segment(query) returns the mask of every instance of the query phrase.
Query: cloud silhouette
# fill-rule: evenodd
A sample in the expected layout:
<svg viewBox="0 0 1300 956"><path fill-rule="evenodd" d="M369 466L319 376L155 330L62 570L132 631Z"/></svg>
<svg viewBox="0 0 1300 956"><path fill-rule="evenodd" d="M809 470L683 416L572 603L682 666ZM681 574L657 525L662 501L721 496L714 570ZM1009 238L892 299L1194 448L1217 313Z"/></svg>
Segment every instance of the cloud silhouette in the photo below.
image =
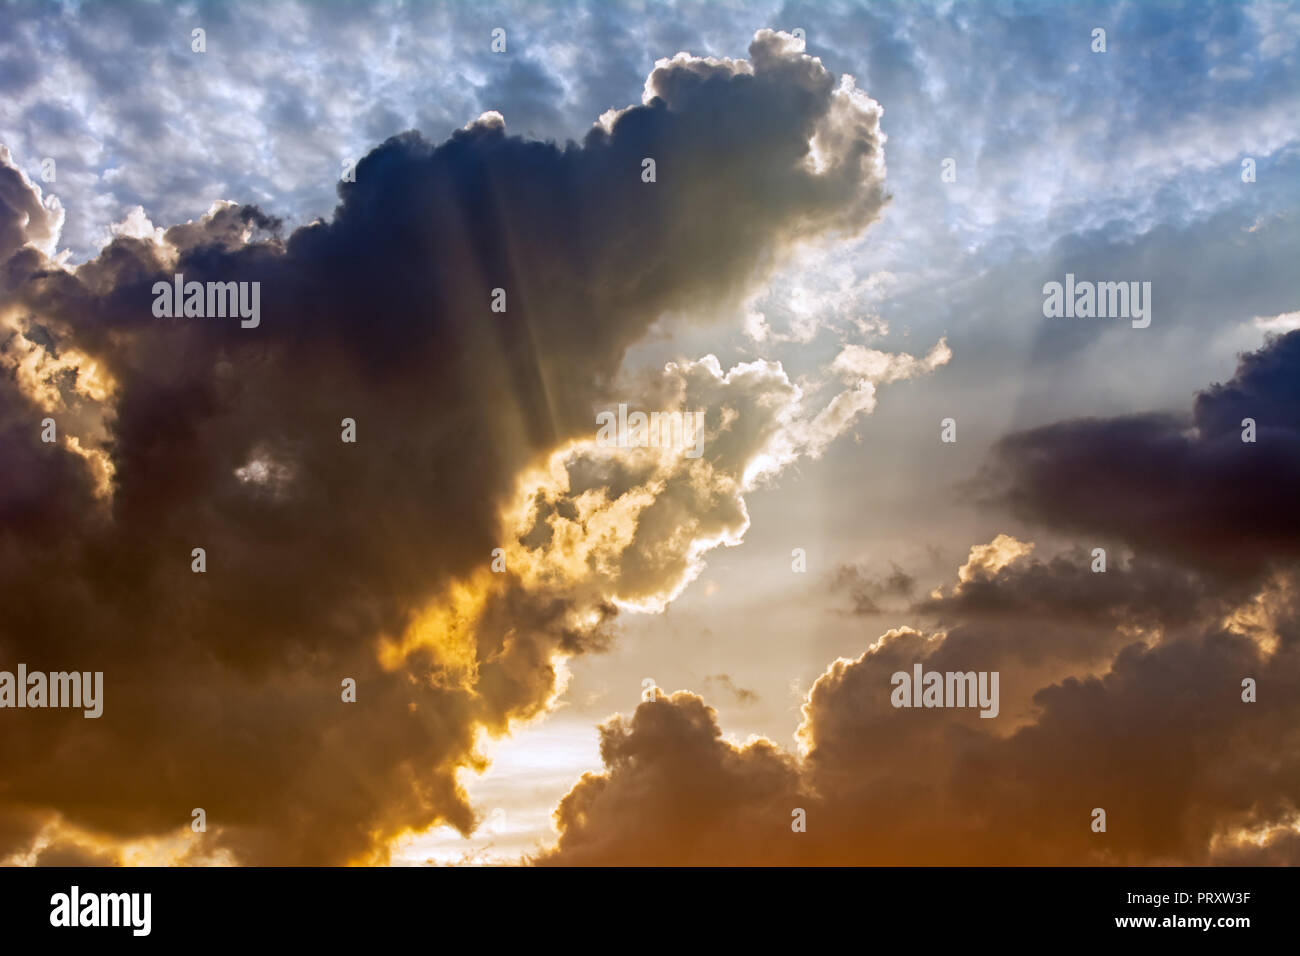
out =
<svg viewBox="0 0 1300 956"><path fill-rule="evenodd" d="M1126 541L1140 551L1228 578L1254 579L1272 567L1293 565L1300 552L1300 505L1291 491L1300 479L1300 334L1293 332L1272 339L1266 347L1243 357L1234 379L1198 393L1191 417L1160 414L1066 421L1008 436L999 443L990 477L998 494L1021 516L1069 532L1085 532ZM1246 418L1254 421L1255 442L1242 441Z"/></svg>
<svg viewBox="0 0 1300 956"><path fill-rule="evenodd" d="M557 690L555 658L603 646L614 605L599 588L527 588L518 574L491 575L492 550L517 529L507 523L522 473L592 432L593 407L609 397L625 352L664 312L699 317L748 293L801 238L862 231L885 204L880 107L846 81L839 82L783 34L760 31L745 62L678 57L655 65L644 104L606 115L579 145L525 141L486 115L435 146L412 132L388 140L362 159L332 218L291 232L253 206L217 202L201 220L159 229L139 215L94 259L72 270L49 257L57 217L16 169L0 168L0 458L7 464L0 488L0 659L40 669L104 671L105 715L93 722L35 710L7 711L0 761L19 769L0 794L0 857L59 840L85 853L123 841L183 835L176 858L295 864L385 859L389 839L445 821L468 832L476 818L456 780L458 767L482 767L475 740L545 708ZM153 286L180 273L190 282L260 282L261 324L246 330L235 318L155 318ZM663 533L657 567L622 569L632 595L656 593L683 577L698 549ZM693 476L656 505L673 522L736 503L745 475L717 470L723 497L692 498ZM206 809L208 833L188 833L193 807ZM763 443L735 446L731 463L744 465ZM794 394L783 372L763 366L766 381ZM57 442L40 441L44 417L56 419ZM341 442L342 419L356 421L356 443ZM192 549L206 549L206 572L191 571ZM356 703L340 700L344 678L357 681ZM657 161L656 182L641 181L645 157ZM506 290L506 311L490 310L495 288ZM705 363L699 381L721 382Z"/></svg>

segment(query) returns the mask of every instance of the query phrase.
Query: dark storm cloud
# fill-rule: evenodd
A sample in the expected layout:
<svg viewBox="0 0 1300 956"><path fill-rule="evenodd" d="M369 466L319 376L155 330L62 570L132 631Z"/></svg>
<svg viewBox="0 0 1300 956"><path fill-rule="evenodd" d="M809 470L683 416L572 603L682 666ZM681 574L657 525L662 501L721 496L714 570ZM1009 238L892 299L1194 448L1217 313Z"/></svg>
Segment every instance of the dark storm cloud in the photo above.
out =
<svg viewBox="0 0 1300 956"><path fill-rule="evenodd" d="M1102 587L1094 615L1068 609L1089 574L1087 566L1063 559L1013 572L1006 568L984 582L984 600L947 609L956 622L945 637L903 628L890 631L857 659L834 662L812 687L798 733L806 753L800 760L772 745L741 747L728 743L703 701L685 692L642 704L630 720L617 718L603 729L603 772L585 774L556 809L559 843L541 862L569 864L772 864L1013 865L1297 862L1292 833L1300 784L1300 614L1294 585L1269 597L1271 650L1246 633L1203 624L1229 608L1188 589L1200 612L1196 623L1167 601L1153 609L1138 609L1149 585L1135 579L1116 587L1091 574ZM988 721L965 709L896 709L890 704L891 675L920 661L927 670L999 670L1003 715ZM1010 620L987 608L1022 604L1053 577L1038 614ZM1243 677L1256 679L1261 696L1253 705L1240 699ZM1107 832L1092 832L1092 811L1100 806L1107 814ZM807 832L790 829L796 807L807 811ZM1161 638L1152 644L1137 638L1144 625ZM1058 604L1062 613L1053 627L1042 627Z"/></svg>
<svg viewBox="0 0 1300 956"><path fill-rule="evenodd" d="M1145 636L1179 636L1193 633L1205 619L1217 619L1232 600L1245 600L1252 592L1244 590L1225 595L1188 572L1151 562L1122 562L1113 548L1106 573L1093 572L1094 561L1087 549L1079 548L1046 561L1021 559L992 573L978 573L913 605L912 618L935 625L944 635L942 642L926 652L927 669L943 671L999 670L1002 717L1005 722L1018 725L1036 714L1035 693L1058 680L1104 673L1119 650Z"/></svg>
<svg viewBox="0 0 1300 956"><path fill-rule="evenodd" d="M563 834L558 854L544 854L537 862L557 862L569 865L618 864L674 865L678 864L757 865L779 861L782 844L792 841L789 826L792 808L804 805L796 761L768 740L757 740L738 747L722 739L715 711L694 694L679 692L640 704L630 719L617 717L601 727L600 753L606 769L603 774L587 773L558 806L554 817Z"/></svg>
<svg viewBox="0 0 1300 956"><path fill-rule="evenodd" d="M1294 492L1300 481L1300 331L1276 338L1259 351L1243 357L1234 379L1198 394L1191 419L1161 414L1069 421L1008 436L999 443L992 477L1007 502L1021 515L1065 531L1092 533L1128 541L1140 551L1225 576L1253 578L1273 566L1293 563L1300 554L1300 505ZM1243 419L1255 419L1256 442L1243 442Z"/></svg>
<svg viewBox="0 0 1300 956"><path fill-rule="evenodd" d="M36 668L104 671L105 715L94 722L36 710L4 711L0 761L13 771L0 798L1 854L28 846L45 812L97 838L126 838L182 831L196 806L208 813L206 845L251 862L330 862L384 855L387 838L444 821L468 830L474 817L455 781L456 768L472 763L475 734L542 710L556 685L551 656L602 646L608 610L575 625L565 599L481 584L499 533L500 509L519 469L567 438L592 431L592 412L628 349L664 311L701 315L751 289L794 237L865 228L884 203L879 108L767 31L751 47L752 66L679 60L654 71L651 101L566 148L513 137L488 118L435 145L412 133L390 139L363 158L332 219L283 235L279 222L250 206L218 205L203 221L170 227L162 244L123 235L74 273L54 265L30 244L46 226L14 171L2 167L0 316L7 324L0 389L0 583L0 659ZM154 318L152 285L179 272L189 281L261 282L261 323L251 330L230 318ZM378 655L442 599L450 607L396 663ZM39 440L45 415L59 421L59 443ZM207 549L207 573L191 573L191 548ZM356 678L357 704L340 702L342 678ZM356 419L357 443L340 442L342 418ZM642 158L657 160L657 183L641 181ZM492 289L506 289L508 311L491 312ZM824 161L815 172L805 160L815 137ZM453 580L469 593L445 599Z"/></svg>

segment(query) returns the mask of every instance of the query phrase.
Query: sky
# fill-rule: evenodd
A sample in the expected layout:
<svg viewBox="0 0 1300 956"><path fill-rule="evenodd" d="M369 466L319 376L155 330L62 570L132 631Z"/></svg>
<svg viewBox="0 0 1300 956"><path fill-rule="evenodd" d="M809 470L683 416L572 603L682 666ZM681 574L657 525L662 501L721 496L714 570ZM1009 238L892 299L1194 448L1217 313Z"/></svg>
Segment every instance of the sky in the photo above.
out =
<svg viewBox="0 0 1300 956"><path fill-rule="evenodd" d="M1300 7L1294 3L8 3L0 26L0 723L0 861L24 864L1188 864L1300 862L1300 207ZM4 706L3 672L103 672L103 713ZM996 714L968 706L898 706L896 676L997 674ZM158 305L176 277L259 289L257 313L208 314ZM1049 284L1136 283L1123 315L1050 316ZM660 447L601 421L622 407L700 424Z"/></svg>

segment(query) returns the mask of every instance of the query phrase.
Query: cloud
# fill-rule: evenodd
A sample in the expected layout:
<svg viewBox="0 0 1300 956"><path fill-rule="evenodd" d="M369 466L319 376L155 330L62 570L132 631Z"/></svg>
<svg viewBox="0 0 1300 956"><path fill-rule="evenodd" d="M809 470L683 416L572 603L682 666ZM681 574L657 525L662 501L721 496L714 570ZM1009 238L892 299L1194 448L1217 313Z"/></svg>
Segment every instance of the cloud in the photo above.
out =
<svg viewBox="0 0 1300 956"><path fill-rule="evenodd" d="M958 571L959 587L979 578L986 578L1000 571L1016 561L1030 554L1035 546L1031 543L1022 542L1009 535L999 533L990 544L973 546L968 560Z"/></svg>
<svg viewBox="0 0 1300 956"><path fill-rule="evenodd" d="M506 564L527 590L540 594L568 593L593 616L606 604L639 611L661 612L704 568L704 556L715 547L739 545L751 522L743 495L775 477L794 460L817 455L874 403L867 403L828 427L826 411L847 396L875 386L869 379L858 380L819 409L777 364L761 360L737 365L725 373L712 355L695 362L669 363L659 380L639 383L648 405L670 415L700 410L698 445L626 449L604 445L595 437L573 441L552 453L545 463L520 475L514 506L507 514ZM919 375L935 366L904 355L890 357L892 367L907 370L894 377Z"/></svg>
<svg viewBox="0 0 1300 956"><path fill-rule="evenodd" d="M803 803L795 761L770 741L759 739L738 746L722 739L715 712L699 696L683 691L642 703L630 718L616 716L601 728L601 756L607 772L586 774L557 807L555 817L562 834L558 853L540 856L537 861L579 865L612 863L757 865L773 862L774 849L789 832L790 809Z"/></svg>
<svg viewBox="0 0 1300 956"><path fill-rule="evenodd" d="M859 615L881 614L882 609L878 602L884 598L906 599L910 597L916 583L915 578L894 564L889 575L875 577L864 567L844 563L837 569L831 583L831 591L848 591L852 605L852 613Z"/></svg>
<svg viewBox="0 0 1300 956"><path fill-rule="evenodd" d="M21 170L15 167L9 149L0 145L0 262L6 259L26 243L50 256L54 254L65 216L57 197L43 197L42 190Z"/></svg>
<svg viewBox="0 0 1300 956"><path fill-rule="evenodd" d="M721 687L732 695L738 703L744 705L758 702L759 696L755 691L738 686L730 676L726 674L707 675L704 679L705 685L716 685Z"/></svg>
<svg viewBox="0 0 1300 956"><path fill-rule="evenodd" d="M815 681L805 700L795 752L763 750L764 765L790 759L779 786L759 786L715 722L662 711L708 712L702 701L685 692L643 704L629 721L617 716L605 729L615 740L601 773L584 775L557 808L558 842L541 860L553 863L744 863L970 865L1296 863L1300 765L1300 587L1287 465L1292 456L1300 333L1292 333L1243 358L1235 378L1199 393L1191 422L1158 416L1068 422L1009 436L997 447L992 472L1011 487L1005 499L1041 524L1105 540L1112 550L1104 573L1094 566L1090 539L1042 560L1033 543L1005 533L972 548L954 581L911 607L913 624L889 629L855 659L838 659ZM999 673L999 718L982 719L975 708L894 708L891 676L919 664L927 671ZM687 809L693 780L720 778L731 786L693 818ZM1250 409L1262 424L1257 444L1241 443L1239 421ZM873 596L860 572L842 570L840 583ZM693 750L699 763L681 768L672 756L677 748ZM789 827L796 806L807 811L806 833ZM1106 832L1092 831L1094 808L1106 810ZM1248 678L1257 700L1243 699Z"/></svg>
<svg viewBox="0 0 1300 956"><path fill-rule="evenodd" d="M1218 625L1209 608L1228 609L1188 580L1179 593L1159 569L1121 568L1093 576L1086 562L1063 555L1045 563L1009 566L982 580L983 599L929 608L944 620L944 629L928 632L905 626L888 631L854 660L837 660L816 680L804 703L796 753L765 742L744 748L726 742L705 702L684 691L641 704L630 719L617 716L604 727L603 771L585 774L556 808L558 842L539 862L564 864L811 865L967 865L1293 863L1299 754L1291 728L1300 716L1300 607L1294 582L1267 597L1272 651L1238 627ZM890 704L891 674L918 664L937 671L998 670L1004 710L999 720L982 720L970 709L896 709ZM1241 680L1248 675L1269 691L1256 705L1241 701ZM1092 832L1092 810L1107 812L1107 832ZM806 833L790 829L795 808L806 810ZM1088 579L1101 589L1086 596Z"/></svg>
<svg viewBox="0 0 1300 956"><path fill-rule="evenodd" d="M70 844L63 844L44 848L37 857L34 865L56 867L96 867L119 866L123 862L116 854Z"/></svg>
<svg viewBox="0 0 1300 956"><path fill-rule="evenodd" d="M878 105L770 31L757 33L746 65L677 58L651 74L652 99L564 147L512 137L500 122L474 122L437 146L412 133L392 138L363 157L332 218L290 232L256 207L219 202L201 219L156 231L142 214L94 259L72 270L50 260L39 245L53 229L34 188L8 165L0 297L6 376L0 379L0 452L10 478L0 491L0 575L10 596L0 620L0 657L38 667L105 671L105 715L95 722L10 711L0 759L22 770L0 798L1 856L74 831L108 842L179 835L244 862L312 863L383 859L390 839L443 821L467 832L476 822L456 774L483 765L475 741L543 711L562 687L560 659L604 646L616 607L662 605L696 572L702 552L744 532L743 491L810 447L798 391L777 364L757 362L724 373L713 358L671 368L648 398L672 386L707 410L708 453L696 462L605 454L591 442L593 409L613 394L624 353L664 311L704 318L722 303L742 301L801 239L861 232L882 210L884 169ZM260 282L261 322L153 316L153 285L179 273L189 281ZM193 807L205 808L209 830L200 840L187 832ZM488 570L499 543L511 553L507 575ZM644 156L658 160L657 183L640 181ZM56 419L58 442L42 443L39 422ZM207 572L191 572L191 549L206 549ZM539 474L535 512L517 505ZM341 702L340 683L356 680L357 703ZM340 441L342 419L356 421L357 442ZM507 290L507 311L490 311L494 288Z"/></svg>
<svg viewBox="0 0 1300 956"><path fill-rule="evenodd" d="M1255 579L1275 566L1293 563L1300 554L1300 507L1291 491L1300 480L1300 332L1273 338L1259 351L1243 356L1234 379L1198 393L1192 415L1144 414L1113 418L1071 420L1008 436L999 443L990 477L998 495L1022 516L1061 530L1128 541L1140 552L1222 576ZM1256 442L1243 441L1244 419L1256 421Z"/></svg>

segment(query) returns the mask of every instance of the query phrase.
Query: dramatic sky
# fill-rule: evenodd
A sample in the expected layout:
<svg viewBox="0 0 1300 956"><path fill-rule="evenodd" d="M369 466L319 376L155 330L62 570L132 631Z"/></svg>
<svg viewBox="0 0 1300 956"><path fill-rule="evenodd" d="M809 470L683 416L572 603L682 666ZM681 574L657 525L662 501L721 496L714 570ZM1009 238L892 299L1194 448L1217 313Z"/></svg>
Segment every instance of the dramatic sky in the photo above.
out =
<svg viewBox="0 0 1300 956"><path fill-rule="evenodd" d="M103 671L104 711L0 708L0 862L313 864L1300 863L1300 7L1293 3L269 3L8 3L0 7L0 671ZM999 674L999 713L891 706L891 674L924 670ZM1045 317L1044 283L1149 282L1150 320ZM703 413L699 449L608 446L596 416L616 408ZM155 282L258 282L261 320L155 314Z"/></svg>

